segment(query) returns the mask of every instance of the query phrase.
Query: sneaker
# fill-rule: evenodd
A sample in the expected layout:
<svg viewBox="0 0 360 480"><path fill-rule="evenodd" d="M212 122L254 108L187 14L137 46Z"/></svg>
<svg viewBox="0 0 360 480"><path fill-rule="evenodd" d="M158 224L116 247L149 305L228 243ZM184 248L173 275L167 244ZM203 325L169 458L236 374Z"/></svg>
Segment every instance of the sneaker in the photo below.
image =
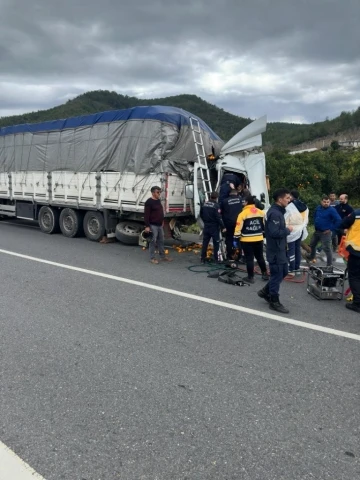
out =
<svg viewBox="0 0 360 480"><path fill-rule="evenodd" d="M283 306L280 302L270 302L269 306L270 308L271 309L277 311L277 312L286 314L289 313L289 310Z"/></svg>
<svg viewBox="0 0 360 480"><path fill-rule="evenodd" d="M355 312L360 313L360 306L355 305L354 303L347 303L345 306L346 308Z"/></svg>
<svg viewBox="0 0 360 480"><path fill-rule="evenodd" d="M155 259L151 259L150 262L150 263L154 264L158 264L160 262L158 260L154 258Z"/></svg>
<svg viewBox="0 0 360 480"><path fill-rule="evenodd" d="M164 256L166 257L161 258L162 261L165 261L170 262L174 260L170 257Z"/></svg>
<svg viewBox="0 0 360 480"><path fill-rule="evenodd" d="M288 272L287 277L295 277L295 272L291 271L292 272Z"/></svg>
<svg viewBox="0 0 360 480"><path fill-rule="evenodd" d="M249 276L245 277L242 280L247 283L252 284L256 283L255 282L254 278L252 277L247 277Z"/></svg>
<svg viewBox="0 0 360 480"><path fill-rule="evenodd" d="M302 277L302 272L300 271L296 271L295 273L295 277L300 278L298 277Z"/></svg>
<svg viewBox="0 0 360 480"><path fill-rule="evenodd" d="M268 281L269 279L269 277L267 273L262 273L262 276L261 277L263 281Z"/></svg>

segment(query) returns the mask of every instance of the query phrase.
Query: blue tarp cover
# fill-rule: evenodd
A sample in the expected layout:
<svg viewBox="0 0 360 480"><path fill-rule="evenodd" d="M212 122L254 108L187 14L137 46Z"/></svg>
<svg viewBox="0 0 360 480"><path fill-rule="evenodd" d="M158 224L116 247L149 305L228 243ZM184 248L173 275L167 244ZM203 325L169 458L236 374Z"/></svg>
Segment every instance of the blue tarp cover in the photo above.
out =
<svg viewBox="0 0 360 480"><path fill-rule="evenodd" d="M104 123L109 123L118 121L137 120L155 120L175 125L180 129L183 125L190 125L190 117L197 119L203 129L209 133L210 137L216 140L221 140L218 136L204 121L192 114L179 108L167 106L140 106L128 109L120 110L115 110L69 118L30 124L22 124L14 126L4 127L0 127L0 136L12 135L22 133L32 133L64 130Z"/></svg>

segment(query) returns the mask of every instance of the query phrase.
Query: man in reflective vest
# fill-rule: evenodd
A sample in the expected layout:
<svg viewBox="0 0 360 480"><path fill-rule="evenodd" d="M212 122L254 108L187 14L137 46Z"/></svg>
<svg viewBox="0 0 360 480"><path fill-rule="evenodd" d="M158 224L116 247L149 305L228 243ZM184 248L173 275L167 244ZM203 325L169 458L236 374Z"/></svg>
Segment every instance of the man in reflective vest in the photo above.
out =
<svg viewBox="0 0 360 480"><path fill-rule="evenodd" d="M345 304L347 308L360 314L360 209L357 209L348 216L343 219L341 226L342 229L347 229L345 243L347 251L349 252L348 263L347 262L349 283L353 297L353 302Z"/></svg>
<svg viewBox="0 0 360 480"><path fill-rule="evenodd" d="M244 205L243 209L237 218L233 243L236 248L240 239L241 247L245 257L248 276L242 279L246 282L252 284L255 282L254 277L254 257L255 257L261 270L263 280L268 280L266 265L263 254L263 243L264 221L265 213L256 207L254 198L252 195L248 195L243 198Z"/></svg>

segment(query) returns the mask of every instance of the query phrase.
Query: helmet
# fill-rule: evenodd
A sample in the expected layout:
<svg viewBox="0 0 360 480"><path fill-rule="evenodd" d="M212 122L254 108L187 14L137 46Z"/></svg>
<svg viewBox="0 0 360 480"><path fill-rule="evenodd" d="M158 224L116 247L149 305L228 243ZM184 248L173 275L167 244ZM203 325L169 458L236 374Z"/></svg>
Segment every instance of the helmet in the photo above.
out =
<svg viewBox="0 0 360 480"><path fill-rule="evenodd" d="M150 231L148 232L144 230L141 233L141 239L146 242L150 242L151 241L153 237L153 233Z"/></svg>

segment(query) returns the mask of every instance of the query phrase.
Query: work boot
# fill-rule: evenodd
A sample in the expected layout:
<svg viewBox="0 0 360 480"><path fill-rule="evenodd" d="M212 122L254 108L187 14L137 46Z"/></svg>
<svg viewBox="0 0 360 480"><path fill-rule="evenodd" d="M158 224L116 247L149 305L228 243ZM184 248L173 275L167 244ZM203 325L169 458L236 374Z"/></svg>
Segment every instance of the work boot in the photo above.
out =
<svg viewBox="0 0 360 480"><path fill-rule="evenodd" d="M353 303L347 303L345 306L346 308L355 312L360 313L360 306Z"/></svg>
<svg viewBox="0 0 360 480"><path fill-rule="evenodd" d="M289 313L289 310L282 305L279 300L279 296L277 295L272 295L274 296L270 296L270 301L269 305L270 309L274 310L280 313Z"/></svg>
<svg viewBox="0 0 360 480"><path fill-rule="evenodd" d="M270 297L269 292L265 287L263 288L257 292L258 296L263 299L270 303Z"/></svg>
<svg viewBox="0 0 360 480"><path fill-rule="evenodd" d="M267 272L262 272L262 279L263 281L267 281L269 280L269 276L268 276Z"/></svg>

